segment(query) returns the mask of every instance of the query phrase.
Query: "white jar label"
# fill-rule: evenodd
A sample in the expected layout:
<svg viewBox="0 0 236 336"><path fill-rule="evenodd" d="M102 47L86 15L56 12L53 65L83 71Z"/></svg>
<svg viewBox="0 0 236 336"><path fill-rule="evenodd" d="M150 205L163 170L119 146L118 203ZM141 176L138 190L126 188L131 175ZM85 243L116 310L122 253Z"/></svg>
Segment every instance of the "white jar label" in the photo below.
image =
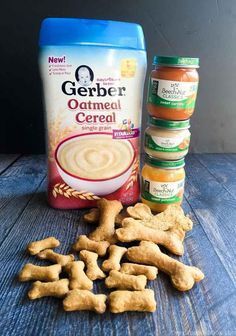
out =
<svg viewBox="0 0 236 336"><path fill-rule="evenodd" d="M186 132L185 132L178 136L174 137L163 137L151 135L149 133L145 133L145 146L151 150L153 150L159 152L180 152L188 150L189 146L190 138L190 133L187 129Z"/></svg>

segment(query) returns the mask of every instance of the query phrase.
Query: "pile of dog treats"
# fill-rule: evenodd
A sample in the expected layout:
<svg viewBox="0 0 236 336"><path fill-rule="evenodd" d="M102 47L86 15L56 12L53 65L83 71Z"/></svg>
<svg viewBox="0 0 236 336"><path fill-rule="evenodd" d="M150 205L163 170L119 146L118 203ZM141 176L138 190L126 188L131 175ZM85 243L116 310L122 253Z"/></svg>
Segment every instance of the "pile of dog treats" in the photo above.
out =
<svg viewBox="0 0 236 336"><path fill-rule="evenodd" d="M52 237L30 243L27 248L29 253L41 259L48 260L54 264L47 266L39 266L32 264L25 264L19 275L19 281L28 281L35 280L28 294L29 298L33 300L47 296L63 298L63 306L65 311L92 310L98 313L105 313L108 300L109 310L113 313L119 313L127 311L143 311L152 312L156 310L156 303L153 290L146 288L147 280L156 280L158 269L169 275L173 286L180 291L186 291L192 288L195 283L201 281L205 275L196 267L186 265L172 258L160 250L159 245L164 247L173 254L181 256L184 252L183 242L186 231L192 230L192 222L190 218L184 215L182 208L176 205L171 205L162 213L153 216L149 207L141 203L123 210L122 204L118 201L111 201L101 198L97 203L97 208L92 210L84 216L84 220L90 223L97 222L98 226L89 236L81 235L73 246L73 250L79 253L80 260L76 261L73 254L63 255L52 251L61 244L56 238ZM109 288L114 290L107 296L103 294L96 294L92 293L93 281L98 279L105 279L105 285ZM140 241L139 245L128 248L119 245L122 243ZM100 269L97 261L99 257L105 257L108 250L110 256L104 260ZM60 279L59 277L62 270L68 274L68 278ZM122 258L126 258L129 262L121 263Z"/></svg>

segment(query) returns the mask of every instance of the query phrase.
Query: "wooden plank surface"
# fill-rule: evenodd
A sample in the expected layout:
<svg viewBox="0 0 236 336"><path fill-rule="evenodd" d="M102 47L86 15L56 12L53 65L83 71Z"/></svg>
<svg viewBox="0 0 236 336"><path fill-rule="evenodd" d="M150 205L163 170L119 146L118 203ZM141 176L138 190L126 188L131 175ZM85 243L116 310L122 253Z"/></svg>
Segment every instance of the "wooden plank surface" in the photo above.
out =
<svg viewBox="0 0 236 336"><path fill-rule="evenodd" d="M0 235L0 244L5 238L15 222L27 205L39 186L45 178L46 174L45 160L44 156L36 155L38 156L21 156L18 160L14 160L7 170L3 170L0 176L0 212L1 216Z"/></svg>
<svg viewBox="0 0 236 336"><path fill-rule="evenodd" d="M60 211L49 208L45 200L45 165L42 157L25 157L16 162L0 176L1 189L0 210L0 228L1 232L0 259L1 276L0 281L0 329L2 335L97 335L121 335L160 335L219 336L236 335L236 268L235 264L236 250L236 214L235 189L231 186L236 174L236 157L218 155L209 157L194 155L188 157L186 167L187 176L184 208L194 220L194 229L188 233L185 242L185 253L181 260L187 264L196 265L204 271L206 278L188 293L180 293L172 287L167 276L160 273L157 280L148 283L148 287L154 288L158 308L154 314L138 313L111 314L107 312L101 316L91 312L80 312L64 313L60 299L46 298L32 302L26 298L30 283L21 284L17 280L17 275L22 266L28 261L43 265L47 263L28 256L24 249L28 242L51 235L55 236L61 241L61 245L57 250L66 254L78 234L87 233L93 229L91 225L83 223L82 218L84 211ZM94 288L95 292L107 292L102 281L96 281ZM18 180L18 189L11 188ZM20 210L16 210L18 203ZM223 165L224 161L229 163Z"/></svg>
<svg viewBox="0 0 236 336"><path fill-rule="evenodd" d="M227 154L223 155L209 154L205 154L201 155L197 155L196 158L217 180L221 185L225 189L231 194L234 199L236 199L236 176L235 172L236 166L236 154Z"/></svg>
<svg viewBox="0 0 236 336"><path fill-rule="evenodd" d="M17 154L6 155L8 154L0 154L0 174L12 164L21 156Z"/></svg>

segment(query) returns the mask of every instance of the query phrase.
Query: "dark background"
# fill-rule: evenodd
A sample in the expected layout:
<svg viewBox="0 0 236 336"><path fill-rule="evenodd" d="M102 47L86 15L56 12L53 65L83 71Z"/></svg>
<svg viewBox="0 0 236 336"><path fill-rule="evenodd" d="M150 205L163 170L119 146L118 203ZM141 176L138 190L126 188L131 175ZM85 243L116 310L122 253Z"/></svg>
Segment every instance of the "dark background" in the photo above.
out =
<svg viewBox="0 0 236 336"><path fill-rule="evenodd" d="M38 53L38 34L41 20L46 17L81 17L120 20L140 23L144 29L148 53L149 71L153 54L181 55L186 56L199 56L201 63L200 73L201 79L196 111L192 119L192 142L191 151L196 152L236 152L236 110L235 106L236 94L235 86L236 72L236 0L223 1L217 0L168 0L164 1L154 0L121 0L117 1L101 0L94 1L88 0L56 0L41 0L33 1L4 1L0 6L0 38L1 42L0 65L1 72L0 81L0 103L1 109L0 132L0 152L7 153L44 153L44 142L43 109L41 97L41 86L37 63ZM144 105L143 129L145 126L146 118Z"/></svg>

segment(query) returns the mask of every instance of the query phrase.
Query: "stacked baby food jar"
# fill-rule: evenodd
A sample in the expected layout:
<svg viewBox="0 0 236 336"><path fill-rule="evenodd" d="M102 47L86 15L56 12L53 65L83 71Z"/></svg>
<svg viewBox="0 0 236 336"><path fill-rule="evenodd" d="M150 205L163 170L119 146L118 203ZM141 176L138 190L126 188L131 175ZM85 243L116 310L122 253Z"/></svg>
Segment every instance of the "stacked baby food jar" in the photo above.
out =
<svg viewBox="0 0 236 336"><path fill-rule="evenodd" d="M185 165L184 158L188 152L190 140L190 118L194 111L195 104L198 86L198 76L199 58L154 56L154 68L151 73L148 92L147 109L149 114L148 121L148 126L145 132L145 164L142 171L142 202L150 206L153 211L161 212L165 210L169 204L181 204L183 199L185 175L184 166Z"/></svg>

